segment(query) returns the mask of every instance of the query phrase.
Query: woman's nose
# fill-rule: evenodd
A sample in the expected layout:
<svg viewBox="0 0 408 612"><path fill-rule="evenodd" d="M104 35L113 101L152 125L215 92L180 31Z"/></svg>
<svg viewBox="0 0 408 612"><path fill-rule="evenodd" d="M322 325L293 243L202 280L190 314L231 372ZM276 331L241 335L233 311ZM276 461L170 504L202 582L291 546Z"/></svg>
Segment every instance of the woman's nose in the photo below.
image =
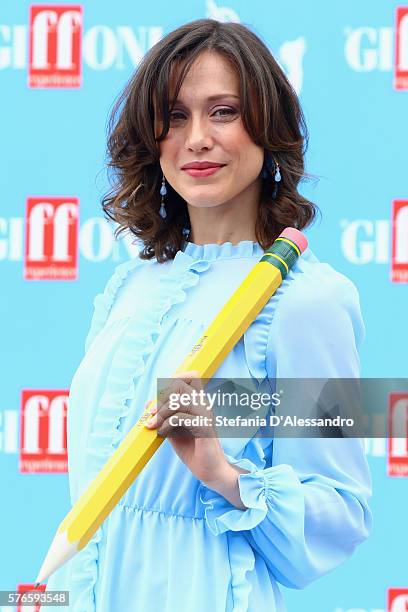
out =
<svg viewBox="0 0 408 612"><path fill-rule="evenodd" d="M205 119L199 118L191 118L188 123L186 137L186 148L192 149L209 148L212 146L212 138L210 132L210 127Z"/></svg>

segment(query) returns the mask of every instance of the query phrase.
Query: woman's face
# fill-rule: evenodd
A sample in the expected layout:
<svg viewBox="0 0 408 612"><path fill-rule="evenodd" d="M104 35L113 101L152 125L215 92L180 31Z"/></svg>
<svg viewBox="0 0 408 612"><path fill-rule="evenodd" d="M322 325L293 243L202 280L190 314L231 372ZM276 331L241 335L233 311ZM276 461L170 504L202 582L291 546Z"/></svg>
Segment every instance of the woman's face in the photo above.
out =
<svg viewBox="0 0 408 612"><path fill-rule="evenodd" d="M160 162L165 178L187 203L199 207L215 207L227 202L238 204L247 200L252 195L258 197L261 179L259 177L263 162L264 154L263 148L254 144L244 127L241 119L238 78L233 68L221 54L206 51L202 53L192 65L184 80L170 117L170 129L164 140L160 142ZM195 162L206 162L219 165L217 169L187 169L182 167Z"/></svg>

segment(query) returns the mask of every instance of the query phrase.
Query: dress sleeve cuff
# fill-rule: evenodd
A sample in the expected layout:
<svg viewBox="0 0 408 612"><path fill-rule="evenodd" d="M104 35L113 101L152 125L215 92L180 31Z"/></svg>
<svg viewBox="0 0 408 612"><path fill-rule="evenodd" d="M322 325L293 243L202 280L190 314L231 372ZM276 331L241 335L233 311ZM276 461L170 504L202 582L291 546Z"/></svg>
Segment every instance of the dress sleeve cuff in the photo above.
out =
<svg viewBox="0 0 408 612"><path fill-rule="evenodd" d="M199 491L201 502L205 505L204 512L206 522L210 530L214 535L218 535L228 530L237 531L250 530L258 525L274 507L274 500L281 495L281 491L293 486L297 487L300 483L292 467L286 464L282 464L265 469L260 469L253 463L247 459L238 460L226 455L228 462L248 470L249 473L239 474L238 483L241 500L248 509L242 510L237 508L220 494L201 483Z"/></svg>

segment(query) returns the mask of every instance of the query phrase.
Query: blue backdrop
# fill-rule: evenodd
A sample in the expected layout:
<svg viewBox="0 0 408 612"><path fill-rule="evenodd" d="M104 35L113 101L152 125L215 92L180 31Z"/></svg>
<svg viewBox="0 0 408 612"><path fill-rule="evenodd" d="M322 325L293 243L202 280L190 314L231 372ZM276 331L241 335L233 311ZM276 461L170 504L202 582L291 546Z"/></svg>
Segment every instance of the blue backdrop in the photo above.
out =
<svg viewBox="0 0 408 612"><path fill-rule="evenodd" d="M1 173L0 252L3 298L0 302L2 333L2 383L0 391L1 557L0 589L14 589L33 582L56 529L69 507L66 456L63 445L67 394L73 373L79 363L93 308L92 302L118 264L136 252L130 240L113 241L113 227L101 216L100 199L107 185L104 163L107 117L113 101L146 51L163 35L185 22L204 17L241 22L251 27L269 46L298 92L310 133L306 170L318 176L320 181L302 184L301 192L319 205L323 217L306 234L316 255L352 279L359 289L367 335L361 350L362 377L407 377L408 215L408 6L391 0L381 2L345 0L323 1L220 0L136 3L130 1L35 4L3 0L0 9L0 69ZM373 477L374 531L347 563L301 592L283 589L289 612L356 612L405 611L408 600L407 470L408 454L390 458L385 439L367 440L367 453Z"/></svg>

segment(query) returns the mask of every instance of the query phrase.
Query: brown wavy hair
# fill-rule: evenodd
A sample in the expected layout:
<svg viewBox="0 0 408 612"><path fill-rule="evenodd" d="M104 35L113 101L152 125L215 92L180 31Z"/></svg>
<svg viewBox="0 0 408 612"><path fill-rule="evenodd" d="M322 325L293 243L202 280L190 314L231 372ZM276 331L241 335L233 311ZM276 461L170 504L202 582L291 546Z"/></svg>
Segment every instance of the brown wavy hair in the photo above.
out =
<svg viewBox="0 0 408 612"><path fill-rule="evenodd" d="M111 190L101 199L105 216L119 224L115 231L115 238L124 231L129 231L145 245L138 254L141 259L156 259L160 263L173 258L185 240L183 228L191 229L186 201L168 184L166 200L167 218L159 216L161 176L159 142L168 134L170 119L170 93L176 99L185 76L192 64L203 51L214 51L223 55L235 69L239 79L242 122L254 143L264 148L266 161L270 155L279 163L282 177L275 200L271 195L276 184L270 172L263 181L255 228L256 239L264 250L268 249L284 228L290 226L302 229L314 220L318 207L298 193L298 183L313 176L305 173L304 158L309 138L305 119L296 92L267 47L250 29L240 23L223 23L210 19L200 19L186 24L169 33L149 50L114 104L108 123L107 161ZM174 67L182 67L173 92L169 90ZM158 116L163 123L162 133L155 136L155 127Z"/></svg>

